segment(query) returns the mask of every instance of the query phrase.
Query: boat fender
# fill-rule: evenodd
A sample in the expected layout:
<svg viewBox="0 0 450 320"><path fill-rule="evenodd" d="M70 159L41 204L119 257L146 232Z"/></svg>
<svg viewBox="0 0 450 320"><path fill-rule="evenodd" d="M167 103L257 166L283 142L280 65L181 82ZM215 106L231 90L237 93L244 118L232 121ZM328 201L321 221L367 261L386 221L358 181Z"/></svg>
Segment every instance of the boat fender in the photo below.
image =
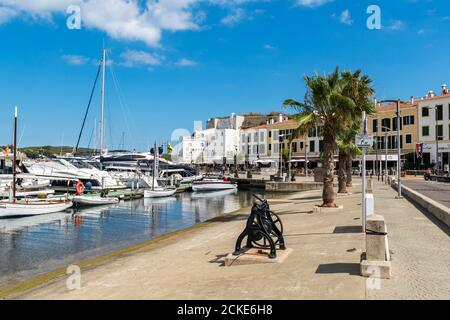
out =
<svg viewBox="0 0 450 320"><path fill-rule="evenodd" d="M85 188L83 183L80 181L78 181L76 187L76 193L78 196L84 193Z"/></svg>

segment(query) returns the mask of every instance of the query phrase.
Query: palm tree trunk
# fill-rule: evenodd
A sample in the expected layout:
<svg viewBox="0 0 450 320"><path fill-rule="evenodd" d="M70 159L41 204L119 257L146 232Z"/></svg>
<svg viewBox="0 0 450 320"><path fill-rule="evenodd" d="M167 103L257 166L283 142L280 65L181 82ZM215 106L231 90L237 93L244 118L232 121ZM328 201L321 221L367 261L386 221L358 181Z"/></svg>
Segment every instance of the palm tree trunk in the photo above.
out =
<svg viewBox="0 0 450 320"><path fill-rule="evenodd" d="M352 187L352 157L353 156L349 155L346 162L346 172L347 170L346 179L346 186L348 187Z"/></svg>
<svg viewBox="0 0 450 320"><path fill-rule="evenodd" d="M336 195L333 188L334 174L334 156L335 136L331 128L325 126L324 131L324 145L323 160L322 160L324 172L323 179L324 181L322 199L323 197L323 207L336 207L335 201Z"/></svg>
<svg viewBox="0 0 450 320"><path fill-rule="evenodd" d="M338 193L348 193L346 184L347 182L346 174L347 166L347 158L348 158L347 154L343 151L339 150L339 161L338 180L338 184L339 188L338 189Z"/></svg>

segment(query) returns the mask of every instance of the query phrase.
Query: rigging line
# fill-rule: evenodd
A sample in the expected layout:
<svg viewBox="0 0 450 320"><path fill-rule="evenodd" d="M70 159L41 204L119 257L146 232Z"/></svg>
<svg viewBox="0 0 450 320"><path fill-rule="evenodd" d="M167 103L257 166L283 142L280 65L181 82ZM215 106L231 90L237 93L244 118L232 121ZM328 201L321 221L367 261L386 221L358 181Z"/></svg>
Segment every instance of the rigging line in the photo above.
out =
<svg viewBox="0 0 450 320"><path fill-rule="evenodd" d="M135 143L134 135L130 127L129 122L128 120L129 116L126 111L130 108L124 103L125 98L124 97L123 91L122 91L118 80L116 76L112 66L109 69L111 73L113 79L113 83L116 89L116 93L121 107L127 129L132 141L133 141L133 148L135 148Z"/></svg>
<svg viewBox="0 0 450 320"><path fill-rule="evenodd" d="M94 133L95 128L93 128L90 136L89 142L87 148L90 149L91 144Z"/></svg>
<svg viewBox="0 0 450 320"><path fill-rule="evenodd" d="M92 89L88 104L84 117L82 125L78 138L76 146L74 150L73 151L74 155L76 153L79 147L80 140L83 132L87 117L91 104L92 100L95 90L98 79L101 69L101 64L99 64L93 88Z"/></svg>

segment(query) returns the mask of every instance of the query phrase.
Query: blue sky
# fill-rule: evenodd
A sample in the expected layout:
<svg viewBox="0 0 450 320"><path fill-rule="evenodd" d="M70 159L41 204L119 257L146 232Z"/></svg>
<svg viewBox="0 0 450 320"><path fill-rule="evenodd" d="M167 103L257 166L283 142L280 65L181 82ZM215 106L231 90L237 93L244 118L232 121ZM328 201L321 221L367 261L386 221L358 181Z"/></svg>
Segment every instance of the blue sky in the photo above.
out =
<svg viewBox="0 0 450 320"><path fill-rule="evenodd" d="M280 111L282 101L287 98L302 99L305 90L303 76L315 72L329 72L337 65L346 70L361 69L372 77L379 98L397 98L408 99L410 95L423 96L429 90L438 91L441 84L449 82L450 28L450 11L447 0L356 1L352 0L167 0L154 1L108 0L0 0L0 145L11 143L13 106L19 105L21 146L74 144L82 121L104 42L111 62L107 72L106 142L109 149L119 148L124 131L126 148L146 149L154 140L167 141L177 127L193 131L193 121L235 113ZM88 146L94 124L100 113L100 93L97 89L81 145ZM382 29L368 30L366 8L373 3L381 8ZM66 8L72 4L81 6L81 30L68 30ZM118 84L116 89L113 73Z"/></svg>

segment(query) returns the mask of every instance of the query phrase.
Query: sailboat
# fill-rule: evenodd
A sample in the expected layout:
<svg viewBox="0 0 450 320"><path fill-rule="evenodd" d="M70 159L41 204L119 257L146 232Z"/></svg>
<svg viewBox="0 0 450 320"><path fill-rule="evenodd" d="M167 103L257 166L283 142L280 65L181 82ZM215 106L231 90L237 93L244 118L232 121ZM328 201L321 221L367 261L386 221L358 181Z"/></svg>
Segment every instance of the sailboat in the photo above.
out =
<svg viewBox="0 0 450 320"><path fill-rule="evenodd" d="M158 198L167 197L171 196L175 194L177 190L176 188L171 188L157 187L155 186L156 182L155 180L158 175L159 149L155 142L153 156L154 157L153 162L153 172L152 177L153 175L152 188L150 189L145 189L144 192L144 198Z"/></svg>
<svg viewBox="0 0 450 320"><path fill-rule="evenodd" d="M9 202L4 202L0 203L0 218L13 218L45 214L60 212L69 208L73 205L72 201L65 200L61 201L36 201L30 202L26 201L17 201L16 197L17 179L17 121L18 115L16 106L14 116L14 146L13 169L12 195Z"/></svg>

